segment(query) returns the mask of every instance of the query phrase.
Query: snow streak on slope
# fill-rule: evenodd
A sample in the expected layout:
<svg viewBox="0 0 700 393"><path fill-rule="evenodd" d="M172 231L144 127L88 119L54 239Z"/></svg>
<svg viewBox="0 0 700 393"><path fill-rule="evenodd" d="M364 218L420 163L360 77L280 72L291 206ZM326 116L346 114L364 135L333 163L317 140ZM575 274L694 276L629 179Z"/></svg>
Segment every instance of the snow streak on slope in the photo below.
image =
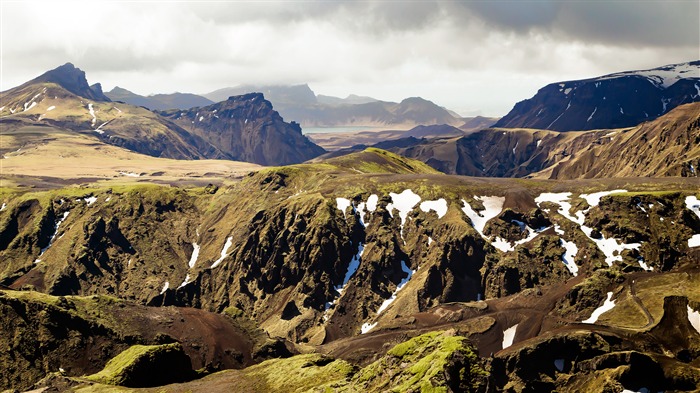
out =
<svg viewBox="0 0 700 393"><path fill-rule="evenodd" d="M615 300L612 300L613 292L607 292L607 298L604 303L604 304L599 307L595 310L593 312L590 318L582 321L582 323L592 324L596 323L599 317L606 312L614 308L615 304Z"/></svg>
<svg viewBox="0 0 700 393"><path fill-rule="evenodd" d="M232 236L229 236L226 241L224 246L221 252L220 258L215 261L211 266L211 268L214 268L220 264L227 255L228 251L232 244Z"/></svg>

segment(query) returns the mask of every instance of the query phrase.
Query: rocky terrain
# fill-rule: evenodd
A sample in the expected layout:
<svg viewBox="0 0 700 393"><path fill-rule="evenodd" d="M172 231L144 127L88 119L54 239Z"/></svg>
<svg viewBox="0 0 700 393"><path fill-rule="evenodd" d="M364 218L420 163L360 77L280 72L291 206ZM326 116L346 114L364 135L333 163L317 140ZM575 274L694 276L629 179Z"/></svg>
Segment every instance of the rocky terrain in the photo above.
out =
<svg viewBox="0 0 700 393"><path fill-rule="evenodd" d="M189 132L218 147L229 159L256 163L263 165L284 165L302 162L324 153L324 149L318 146L302 135L300 126L296 122L286 123L268 100L259 92L231 97L225 101L207 106L178 111L160 112L163 116Z"/></svg>
<svg viewBox="0 0 700 393"><path fill-rule="evenodd" d="M664 297L681 295L690 311L699 308L697 290L682 290L696 285L698 253L695 237L700 233L700 217L696 207L700 184L678 178L648 182L591 181L573 183L462 178L441 174L422 163L374 149L318 163L261 170L226 188L213 190L150 186L70 188L5 197L0 224L3 285L14 290L37 291L54 296L111 296L141 305L191 307L213 313L241 315L268 334L330 357L310 365L321 368L336 358L348 363L336 388L382 390L382 386L455 386L466 383L477 392L488 386L521 392L536 375L550 375L546 386L576 391L577 372L606 379L609 385L635 389L621 374L608 373L611 362L637 357L661 374L675 387L696 383L694 346L676 343L695 336L691 311L684 314L689 328L687 338L643 332L664 327L667 312L677 324L680 306L663 306ZM434 344L447 351L445 366L435 371L446 380L390 377L379 372L397 364L394 346L418 335L453 328L452 336L468 338L482 359L477 362L488 371L468 378L451 376L453 361L476 362L467 352L455 355L453 344ZM603 316L609 328L580 324L605 302L609 291L617 306ZM54 366L17 369L17 379L34 383ZM115 349L93 368L74 368L61 378L91 374L124 347L113 344ZM673 275L686 284L670 291L656 288ZM429 347L420 347L410 362L432 362ZM13 337L25 328L14 323L5 326L5 337ZM592 349L575 360L567 349L584 346ZM159 343L142 339L125 342L135 345ZM675 363L658 358L674 352ZM534 362L529 356L558 357ZM56 356L65 350L61 346L48 352ZM530 371L528 364L543 365Z"/></svg>
<svg viewBox="0 0 700 393"><path fill-rule="evenodd" d="M561 131L573 131L630 127L656 118L667 113L679 105L700 101L700 60L687 63L669 65L647 70L622 72L584 80L559 82L550 84L540 89L534 97L517 103L511 111L496 123L495 127L512 128L531 128Z"/></svg>
<svg viewBox="0 0 700 393"><path fill-rule="evenodd" d="M700 384L700 181L695 173L698 163L699 103L683 104L653 121L625 129L566 132L526 129L489 129L462 136L428 140L415 137L385 143L388 150L372 147L296 164L233 170L232 162L180 161L141 155L107 141L121 129L107 127L121 118L126 126L141 119L175 128L225 157L289 164L318 147L305 144L297 124L284 122L260 93L238 96L204 107L155 113L142 108L79 96L55 82L41 82L4 92L2 164L8 165L0 181L0 390L105 392L276 391L601 392L698 391ZM110 110L121 114L102 127L92 127ZM415 133L454 131L446 127L415 129ZM94 162L95 168L75 170L75 162Z"/></svg>

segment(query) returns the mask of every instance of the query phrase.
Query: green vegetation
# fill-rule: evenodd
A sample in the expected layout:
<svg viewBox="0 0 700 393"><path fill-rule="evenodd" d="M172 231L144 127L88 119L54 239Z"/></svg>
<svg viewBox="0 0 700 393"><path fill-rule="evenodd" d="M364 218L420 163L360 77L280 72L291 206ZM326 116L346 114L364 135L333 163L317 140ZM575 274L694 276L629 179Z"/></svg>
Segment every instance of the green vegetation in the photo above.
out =
<svg viewBox="0 0 700 393"><path fill-rule="evenodd" d="M189 359L185 354L180 343L159 345L135 345L122 352L108 362L103 370L95 374L86 377L86 379L104 384L136 387L157 386L172 382L180 382L194 376Z"/></svg>
<svg viewBox="0 0 700 393"><path fill-rule="evenodd" d="M466 338L454 335L454 331L432 332L411 339L392 348L383 358L364 368L354 377L349 386L358 390L403 392L410 391L432 392L463 391L475 391L481 386L488 375L477 355L469 345ZM459 376L455 379L447 380L447 375Z"/></svg>

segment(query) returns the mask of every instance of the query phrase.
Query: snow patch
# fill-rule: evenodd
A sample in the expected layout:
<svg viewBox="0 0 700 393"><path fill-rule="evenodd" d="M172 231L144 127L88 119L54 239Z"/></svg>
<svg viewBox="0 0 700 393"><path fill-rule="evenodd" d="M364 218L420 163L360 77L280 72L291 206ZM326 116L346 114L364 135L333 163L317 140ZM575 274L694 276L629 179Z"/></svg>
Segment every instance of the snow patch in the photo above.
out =
<svg viewBox="0 0 700 393"><path fill-rule="evenodd" d="M91 116L92 116L92 120L91 123L92 127L95 127L96 121L97 121L92 102L88 104L88 109Z"/></svg>
<svg viewBox="0 0 700 393"><path fill-rule="evenodd" d="M341 296L343 292L349 281L358 269L360 265L361 261L362 254L364 253L364 245L360 242L358 246L358 251L353 257L348 266L348 269L343 280L343 283L335 287L335 289Z"/></svg>
<svg viewBox="0 0 700 393"><path fill-rule="evenodd" d="M193 251L190 259L188 263L189 268L194 268L195 265L199 255L200 247L197 243L192 243L193 249Z"/></svg>
<svg viewBox="0 0 700 393"><path fill-rule="evenodd" d="M557 359L555 360L554 361L554 365L556 369L560 372L562 372L563 371L565 362L564 359Z"/></svg>
<svg viewBox="0 0 700 393"><path fill-rule="evenodd" d="M571 92L572 88L568 88L564 89L564 94L567 95Z"/></svg>
<svg viewBox="0 0 700 393"><path fill-rule="evenodd" d="M487 222L501 213L505 201L505 197L489 196L479 197L474 195L474 199L482 202L485 209L479 212L474 211L467 201L463 199L462 201L464 205L462 210L470 220L473 226L482 237L486 239L486 237L483 232Z"/></svg>
<svg viewBox="0 0 700 393"><path fill-rule="evenodd" d="M378 201L378 196L375 194L371 194L368 198L366 205L368 211L373 212L376 210Z"/></svg>
<svg viewBox="0 0 700 393"><path fill-rule="evenodd" d="M539 147L542 141L543 140L537 140L536 145L536 147Z"/></svg>
<svg viewBox="0 0 700 393"><path fill-rule="evenodd" d="M428 239L428 246L430 246L434 241L432 238L432 237L429 236Z"/></svg>
<svg viewBox="0 0 700 393"><path fill-rule="evenodd" d="M121 171L117 173L121 174L119 175L130 177L140 177L141 175L137 173L131 172L125 172Z"/></svg>
<svg viewBox="0 0 700 393"><path fill-rule="evenodd" d="M377 315L379 315L395 301L398 293L408 282L411 278L415 271L416 270L410 270L407 266L403 260L401 262L401 270L408 275L403 279L401 281L397 286L395 290L389 299L387 299L382 303L377 312Z"/></svg>
<svg viewBox="0 0 700 393"><path fill-rule="evenodd" d="M592 119L595 114L597 110L597 107L595 107L594 110L588 118L587 121L588 122Z"/></svg>
<svg viewBox="0 0 700 393"><path fill-rule="evenodd" d="M390 197L392 198L392 202L387 205L387 210L391 213L395 209L399 211L399 217L401 218L400 233L403 240L403 230L408 214L422 198L409 189L405 189L401 194L390 193Z"/></svg>
<svg viewBox="0 0 700 393"><path fill-rule="evenodd" d="M615 306L615 302L616 301L612 300L613 292L607 292L607 298L603 305L594 310L590 318L582 321L582 323L593 324L597 321L600 316L606 312L611 310Z"/></svg>
<svg viewBox="0 0 700 393"><path fill-rule="evenodd" d="M687 308L688 316L688 318L691 324L695 329L699 334L700 332L700 310L697 311L692 309L689 305Z"/></svg>
<svg viewBox="0 0 700 393"><path fill-rule="evenodd" d="M370 324L372 323L366 323L361 326L361 334L365 334L367 333L375 327L378 323L374 322L376 323Z"/></svg>
<svg viewBox="0 0 700 393"><path fill-rule="evenodd" d="M24 110L25 112L31 109L37 105L36 102L32 102L27 108L27 104L24 105Z"/></svg>
<svg viewBox="0 0 700 393"><path fill-rule="evenodd" d="M215 261L211 266L211 268L214 268L220 264L227 255L228 251L232 244L232 236L229 236L227 239L223 248L220 255L220 258Z"/></svg>
<svg viewBox="0 0 700 393"><path fill-rule="evenodd" d="M349 199L343 198L336 198L336 202L337 208L343 212L345 219L347 219L346 215L346 211L349 206L350 208L351 203Z"/></svg>
<svg viewBox="0 0 700 393"><path fill-rule="evenodd" d="M560 238L561 245L565 248L565 252L562 256L563 262L572 275L576 277L578 274L578 267L575 262L575 257L578 252L578 248L574 242L564 240Z"/></svg>
<svg viewBox="0 0 700 393"><path fill-rule="evenodd" d="M97 201L97 197L96 196L92 196L90 197L84 198L84 201L88 204L86 205L90 206L96 202Z"/></svg>
<svg viewBox="0 0 700 393"><path fill-rule="evenodd" d="M62 217L57 221L54 227L54 231L51 237L47 246L41 249L39 257L40 257L51 247L55 240L60 226L65 220L69 214L68 210L64 212ZM37 263L41 261L40 259L36 259L34 263ZM3 207L5 206L3 203Z"/></svg>
<svg viewBox="0 0 700 393"><path fill-rule="evenodd" d="M169 282L167 281L165 281L164 285L160 293L161 294L165 293L169 288Z"/></svg>
<svg viewBox="0 0 700 393"><path fill-rule="evenodd" d="M185 286L190 283L191 283L191 278L189 274L187 274L184 280L177 288L178 289L179 289Z"/></svg>
<svg viewBox="0 0 700 393"><path fill-rule="evenodd" d="M3 203L1 207L0 206L0 211L2 211L6 209L7 205L6 203Z"/></svg>
<svg viewBox="0 0 700 393"><path fill-rule="evenodd" d="M503 331L503 337L502 348L504 349L512 345L514 340L515 335L517 330L518 324L517 324Z"/></svg>
<svg viewBox="0 0 700 393"><path fill-rule="evenodd" d="M420 209L424 212L428 213L431 209L436 212L439 218L441 218L447 213L448 207L446 200L443 198L433 201L425 201L420 204Z"/></svg>
<svg viewBox="0 0 700 393"><path fill-rule="evenodd" d="M54 110L56 107L54 106L50 106L47 108L47 112L50 111Z"/></svg>
<svg viewBox="0 0 700 393"><path fill-rule="evenodd" d="M688 247L692 248L696 247L700 247L700 234L694 234L688 241Z"/></svg>
<svg viewBox="0 0 700 393"><path fill-rule="evenodd" d="M700 201L696 196L692 195L686 197L685 201L686 207L692 211L700 218ZM688 241L688 247L700 247L700 234L694 234Z"/></svg>

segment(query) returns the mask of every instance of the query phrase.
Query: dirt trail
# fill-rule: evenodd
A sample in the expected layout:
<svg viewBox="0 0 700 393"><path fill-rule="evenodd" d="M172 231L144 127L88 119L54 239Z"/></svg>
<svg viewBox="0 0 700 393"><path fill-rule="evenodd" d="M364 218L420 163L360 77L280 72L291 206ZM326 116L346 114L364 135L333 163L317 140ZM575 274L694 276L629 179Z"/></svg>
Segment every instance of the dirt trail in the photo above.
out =
<svg viewBox="0 0 700 393"><path fill-rule="evenodd" d="M642 302L639 298L636 293L635 280L631 280L631 282L629 285L630 293L635 302L644 313L648 321L646 325L641 329L644 330L650 328L655 322L653 317L647 308Z"/></svg>

